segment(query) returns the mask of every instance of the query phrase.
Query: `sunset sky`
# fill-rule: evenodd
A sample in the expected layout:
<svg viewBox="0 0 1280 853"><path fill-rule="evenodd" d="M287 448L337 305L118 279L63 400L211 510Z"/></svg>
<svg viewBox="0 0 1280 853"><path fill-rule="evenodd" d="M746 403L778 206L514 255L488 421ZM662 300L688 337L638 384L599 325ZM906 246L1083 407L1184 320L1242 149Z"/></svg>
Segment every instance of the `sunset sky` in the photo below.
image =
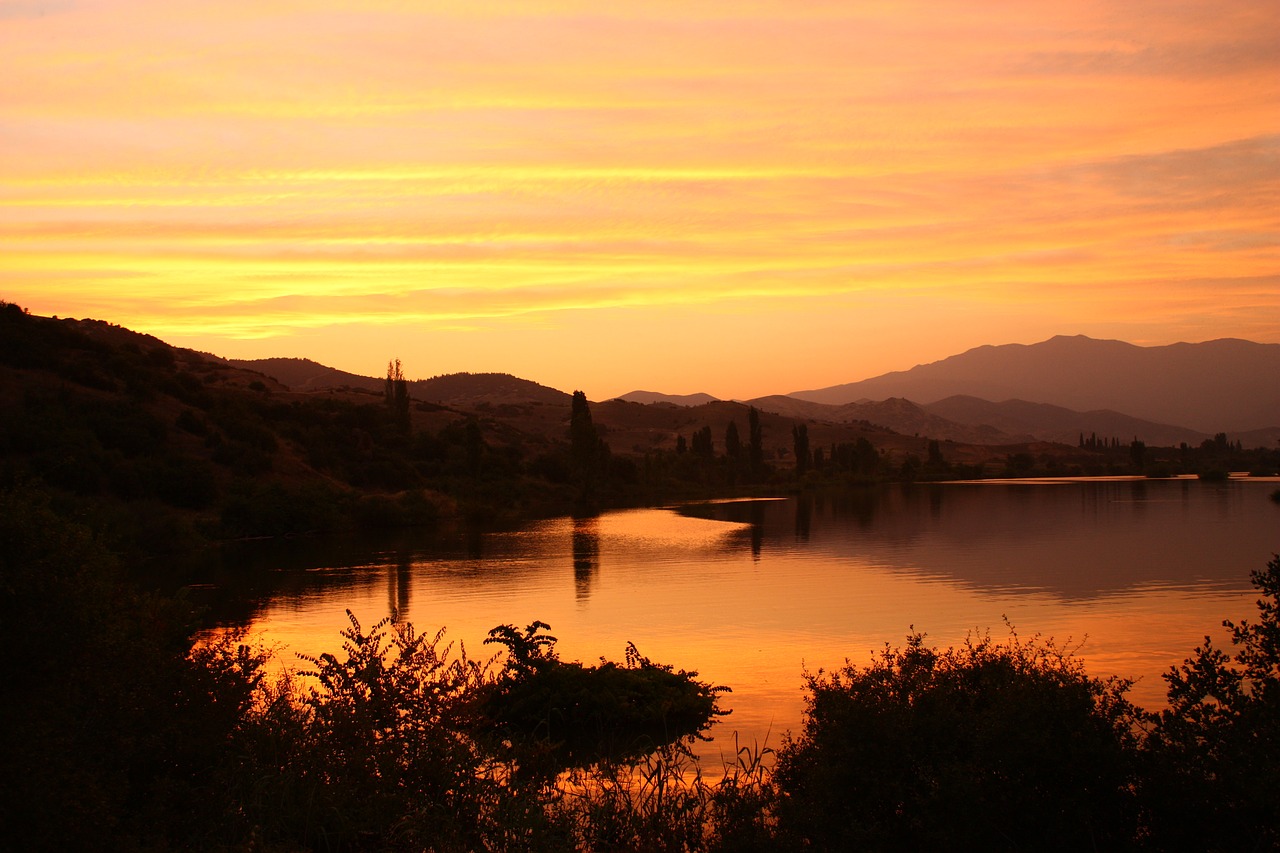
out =
<svg viewBox="0 0 1280 853"><path fill-rule="evenodd" d="M637 388L744 398L854 381L991 343L1029 342L1074 333L1151 344L1233 337L1280 343L1280 3L1249 0L822 2L629 2L427 2L296 0L0 0L0 297L41 314L104 319L226 357L300 356L373 376L398 356L412 379L459 371L503 371L602 400Z"/></svg>

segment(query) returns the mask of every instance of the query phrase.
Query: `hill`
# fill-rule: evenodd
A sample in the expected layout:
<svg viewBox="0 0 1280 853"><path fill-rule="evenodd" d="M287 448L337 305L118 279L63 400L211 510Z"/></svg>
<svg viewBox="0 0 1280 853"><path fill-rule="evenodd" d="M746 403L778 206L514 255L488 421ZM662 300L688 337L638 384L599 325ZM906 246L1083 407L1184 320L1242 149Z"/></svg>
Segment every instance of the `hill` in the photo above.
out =
<svg viewBox="0 0 1280 853"><path fill-rule="evenodd" d="M25 483L61 494L87 518L97 518L121 548L151 553L181 549L206 540L425 524L463 514L472 519L525 516L570 509L575 488L538 461L564 452L568 396L510 377L443 378L422 383L450 394L469 393L474 405L462 409L410 397L402 417L384 399L385 380L376 380L377 392L350 385L298 392L267 374L101 321L36 317L9 303L0 303L0 483ZM333 382L341 373L300 359L281 359L262 364L294 381ZM517 394L566 400L564 405L494 406L485 399L510 399Z"/></svg>
<svg viewBox="0 0 1280 853"><path fill-rule="evenodd" d="M569 405L570 394L504 373L457 373L409 381L410 396L444 406L469 407L484 404L493 406L538 403ZM302 358L269 358L252 360L224 360L228 364L262 373L294 391L311 391L350 388L382 393L385 386L385 377L372 377L349 373Z"/></svg>
<svg viewBox="0 0 1280 853"><path fill-rule="evenodd" d="M236 367L261 373L274 379L283 385L295 391L307 391L346 388L355 388L378 392L382 391L385 380L350 373L326 366L310 360L301 358L275 358L248 360L238 359L221 359L215 356L209 356L213 359Z"/></svg>
<svg viewBox="0 0 1280 853"><path fill-rule="evenodd" d="M887 480L1142 472L1149 462L1155 470L1275 470L1280 454L1246 453L1226 436L1180 451L1147 454L1124 444L1136 425L1118 414L1112 440L1077 448L1076 433L1064 445L1002 430L987 421L1034 430L1071 414L1027 404L948 400L938 410L983 422L965 425L901 398L829 406L782 396L758 400L759 453L748 453L752 405L719 400L691 406L611 400L590 405L597 444L570 441L571 396L508 374L454 374L405 384L388 399L385 379L354 377L302 359L274 359L244 367L100 321L38 318L9 303L0 303L0 483L32 483L60 494L74 510L96 518L123 547L151 553L217 539L429 524L438 519L501 520L628 504ZM312 389L293 389L269 372Z"/></svg>
<svg viewBox="0 0 1280 853"><path fill-rule="evenodd" d="M905 397L925 406L958 395L998 401L1015 399L1064 407L1079 411L1110 410L1157 423L1176 425L1202 433L1241 432L1280 426L1280 344L1262 344L1233 339L1145 348L1119 341L1060 336L1032 345L982 346L943 360L857 382L790 394L799 399L838 405L865 398Z"/></svg>
<svg viewBox="0 0 1280 853"><path fill-rule="evenodd" d="M1211 437L1205 433L1145 420L1108 410L1078 412L1063 407L1017 400L995 403L970 396L958 395L923 406L923 410L950 421L969 425L985 424L1005 433L1029 435L1036 439L1070 444L1077 443L1080 437L1093 435L1120 438L1127 442L1134 438L1156 446L1176 446L1181 443L1196 444Z"/></svg>
<svg viewBox="0 0 1280 853"><path fill-rule="evenodd" d="M568 406L572 396L568 393L505 373L458 373L439 376L424 380L416 380L409 383L411 397L444 405L460 407L519 405L532 403Z"/></svg>
<svg viewBox="0 0 1280 853"><path fill-rule="evenodd" d="M801 400L780 394L749 401L762 410L792 417L832 423L868 423L901 434L972 444L991 445L1005 445L1036 440L1032 435L1005 431L981 422L960 422L929 411L904 398L891 398L881 401L864 400L840 405L831 405Z"/></svg>
<svg viewBox="0 0 1280 853"><path fill-rule="evenodd" d="M624 401L644 404L663 403L684 407L695 406L718 401L716 397L703 393L699 393L684 395L673 395L657 392L636 390L616 398Z"/></svg>

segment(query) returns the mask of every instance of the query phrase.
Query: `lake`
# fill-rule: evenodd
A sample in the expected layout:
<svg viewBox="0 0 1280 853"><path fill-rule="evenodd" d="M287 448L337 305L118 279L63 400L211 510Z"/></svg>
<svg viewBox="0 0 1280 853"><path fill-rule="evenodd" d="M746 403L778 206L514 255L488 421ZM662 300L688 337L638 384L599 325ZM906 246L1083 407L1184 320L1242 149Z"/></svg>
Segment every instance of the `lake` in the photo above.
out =
<svg viewBox="0 0 1280 853"><path fill-rule="evenodd" d="M741 743L778 746L783 731L799 729L803 707L803 672L869 660L885 644L901 645L913 627L939 646L959 643L970 631L1052 637L1071 644L1093 674L1137 678L1131 697L1146 708L1158 708L1165 698L1161 674L1184 659L1207 633L1226 645L1221 620L1255 616L1249 571L1262 568L1280 546L1280 506L1268 499L1278 483L1236 480L1217 484L1194 481L1094 480L890 486L783 499L740 500L610 512L592 518L544 520L511 531L373 540L310 539L251 545L230 550L197 592L220 628L241 627L280 651L279 660L292 665L294 652L338 651L348 608L367 626L395 611L423 632L441 628L473 658L491 655L482 641L493 625L549 622L562 659L622 661L628 640L652 660L699 672L701 679L733 688L721 703L734 711L715 727L716 743L701 750L707 756L732 752L735 731Z"/></svg>

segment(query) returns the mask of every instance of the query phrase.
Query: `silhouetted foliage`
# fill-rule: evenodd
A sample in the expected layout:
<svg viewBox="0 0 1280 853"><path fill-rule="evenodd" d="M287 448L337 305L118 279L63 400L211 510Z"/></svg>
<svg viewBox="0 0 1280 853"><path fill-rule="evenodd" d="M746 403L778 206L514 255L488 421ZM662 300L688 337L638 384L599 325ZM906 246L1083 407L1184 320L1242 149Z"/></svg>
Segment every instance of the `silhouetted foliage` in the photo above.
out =
<svg viewBox="0 0 1280 853"><path fill-rule="evenodd" d="M584 392L575 391L572 397L569 431L571 466L580 491L579 500L589 504L596 499L598 487L602 478L609 471L610 450L592 420L589 405Z"/></svg>
<svg viewBox="0 0 1280 853"><path fill-rule="evenodd" d="M1123 697L1129 682L1089 678L1080 662L1051 642L970 638L961 648L942 651L927 646L921 634L912 634L905 649L885 649L872 665L807 676L807 714L801 735L787 741L780 753L776 781L784 796L778 803L781 834L790 842L823 850L892 849L1116 849L1132 842L1137 814L1130 792L1136 711Z"/></svg>
<svg viewBox="0 0 1280 853"><path fill-rule="evenodd" d="M1150 815L1154 846L1160 849L1232 850L1277 848L1280 844L1280 803L1274 794L1280 787L1280 588L1280 556L1276 556L1262 570L1252 572L1253 583L1263 597L1258 600L1259 621L1223 622L1231 632L1232 654L1215 647L1209 636L1182 665L1167 672L1169 707L1156 715L1149 750L1154 767L1144 792Z"/></svg>
<svg viewBox="0 0 1280 853"><path fill-rule="evenodd" d="M731 420L726 428L724 441L726 457L732 461L736 461L740 459L742 455L742 445L736 421Z"/></svg>
<svg viewBox="0 0 1280 853"><path fill-rule="evenodd" d="M879 477L882 459L879 453L866 437L859 437L856 442L851 443L845 442L833 445L829 448L829 457L825 458L823 467L831 474L843 476L846 480L865 481L874 480Z"/></svg>
<svg viewBox="0 0 1280 853"><path fill-rule="evenodd" d="M748 425L749 429L748 448L748 459L751 477L759 478L763 472L764 465L763 434L758 410L753 405L748 412Z"/></svg>
<svg viewBox="0 0 1280 853"><path fill-rule="evenodd" d="M0 493L0 599L0 638L8 658L5 669L7 700L0 707L0 832L13 849L44 850L186 847L192 839L211 839L231 806L220 773L235 753L228 745L247 714L260 676L260 659L232 643L189 651L193 620L180 602L142 594L125 584L112 557L89 530L56 514L43 493L21 490Z"/></svg>
<svg viewBox="0 0 1280 853"><path fill-rule="evenodd" d="M797 476L803 476L809 469L812 457L811 455L807 424L800 423L793 426L793 446L795 458L795 470Z"/></svg>
<svg viewBox="0 0 1280 853"><path fill-rule="evenodd" d="M240 483L234 488L221 513L222 534L228 538L306 534L334 528L341 516L341 497L333 491L320 486L290 487L275 482L266 484Z"/></svg>
<svg viewBox="0 0 1280 853"><path fill-rule="evenodd" d="M400 359L396 359L388 363L385 382L384 397L385 403L390 414L392 423L397 430L406 434L411 430L410 409L410 399L407 380L402 370Z"/></svg>
<svg viewBox="0 0 1280 853"><path fill-rule="evenodd" d="M497 626L490 638L507 650L500 671L387 619L367 629L352 616L339 653L311 655L305 682L264 678L265 655L235 643L193 644L191 612L181 603L131 588L96 534L63 516L43 491L0 490L0 637L7 654L6 686L17 700L0 706L0 831L17 849L634 850L936 849L1273 849L1280 820L1273 792L1280 772L1280 556L1253 576L1261 595L1257 621L1230 622L1232 655L1205 644L1169 676L1169 709L1145 716L1125 700L1127 681L1091 679L1073 655L1050 642L972 638L959 648L937 650L913 633L904 649L887 649L871 665L809 676L805 728L786 740L771 774L762 748L742 749L720 782L704 782L686 747L716 717L718 691L687 672L651 662L629 644L624 662L589 666L560 660L544 623ZM360 509L369 518L411 506L410 497L377 496ZM304 497L264 489L258 499L300 505Z"/></svg>
<svg viewBox="0 0 1280 853"><path fill-rule="evenodd" d="M493 845L493 803L506 796L497 779L484 773L483 760L465 731L471 726L467 698L484 677L482 667L441 645L442 631L433 636L417 634L412 625L381 620L366 631L348 610L349 627L343 631L342 653L302 656L311 669L301 675L315 680L296 705L280 704L262 722L261 737L273 738L278 748L255 755L274 788L272 798L286 805L281 815L260 815L280 823L286 836L320 849L481 849Z"/></svg>
<svg viewBox="0 0 1280 853"><path fill-rule="evenodd" d="M705 426L693 432L691 443L691 450L694 455L700 458L707 460L713 459L715 454L711 428L710 426Z"/></svg>
<svg viewBox="0 0 1280 853"><path fill-rule="evenodd" d="M1145 443L1135 438L1129 446L1130 459L1134 469L1138 472L1144 471L1146 466L1146 447Z"/></svg>
<svg viewBox="0 0 1280 853"><path fill-rule="evenodd" d="M717 715L716 694L723 690L694 680L698 674L655 663L640 654L632 643L627 645L625 666L606 661L595 667L560 660L554 650L556 638L541 632L550 626L536 621L523 632L511 625L494 627L485 643L499 643L507 648L507 663L499 679L481 690L477 708L484 732L508 751L522 776L549 779L565 769L636 760L662 747L702 733Z"/></svg>

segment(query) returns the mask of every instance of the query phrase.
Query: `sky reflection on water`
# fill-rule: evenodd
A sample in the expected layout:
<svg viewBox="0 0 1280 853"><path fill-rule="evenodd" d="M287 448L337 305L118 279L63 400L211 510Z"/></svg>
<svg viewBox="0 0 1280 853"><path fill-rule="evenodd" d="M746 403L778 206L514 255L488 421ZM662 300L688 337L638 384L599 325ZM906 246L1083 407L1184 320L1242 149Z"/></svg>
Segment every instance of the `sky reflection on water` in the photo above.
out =
<svg viewBox="0 0 1280 853"><path fill-rule="evenodd" d="M1247 577L1280 548L1280 512L1262 483L1136 482L1034 486L954 485L850 491L783 500L729 502L613 512L592 518L546 520L515 531L376 543L314 541L238 554L239 573L218 572L211 615L223 625L241 625L290 654L334 649L348 607L367 625L395 611L425 632L441 627L473 657L489 657L482 640L495 624L549 622L562 657L592 662L603 656L619 661L629 640L653 660L699 671L703 679L734 688L725 701L735 712L718 727L720 743L739 730L743 742L779 743L781 731L798 728L803 704L802 671L866 661L887 642L899 645L913 626L941 646L960 642L970 630L1005 636L1007 620L1023 637L1037 633L1076 643L1091 672L1140 678L1132 697L1145 707L1157 707L1165 696L1160 674L1179 661L1208 633L1222 640L1221 619L1252 615L1254 596Z"/></svg>

